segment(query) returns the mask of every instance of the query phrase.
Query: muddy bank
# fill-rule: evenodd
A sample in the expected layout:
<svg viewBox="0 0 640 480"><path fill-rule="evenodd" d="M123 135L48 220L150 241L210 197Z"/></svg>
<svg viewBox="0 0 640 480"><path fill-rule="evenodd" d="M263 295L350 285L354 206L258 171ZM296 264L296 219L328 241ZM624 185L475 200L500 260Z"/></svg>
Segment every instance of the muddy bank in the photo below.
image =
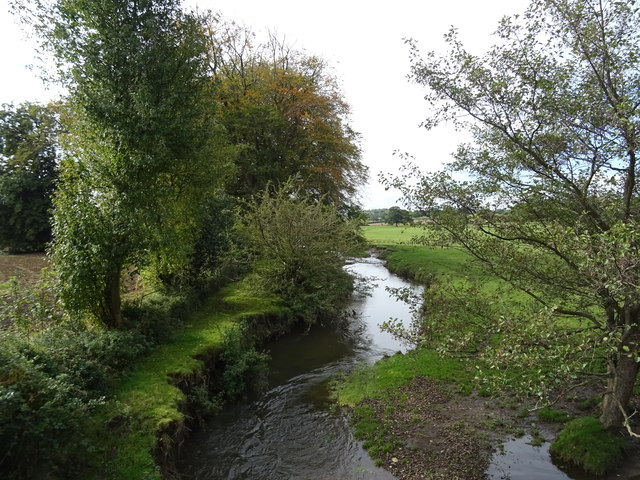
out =
<svg viewBox="0 0 640 480"><path fill-rule="evenodd" d="M388 444L395 447L386 452L378 452L383 467L401 480L428 479L469 480L502 479L522 480L532 478L589 480L640 479L640 440L632 441L625 461L615 470L602 477L595 477L570 466L555 467L549 460L548 447L563 424L540 421L534 408L513 398L480 397L474 394L466 395L458 393L458 388L444 382L417 376L411 383L391 391L382 399L365 399L356 410L364 406L372 410L380 427L388 432ZM567 402L555 406L576 416L589 415L578 407L578 402ZM519 445L518 449L508 446L515 443Z"/></svg>

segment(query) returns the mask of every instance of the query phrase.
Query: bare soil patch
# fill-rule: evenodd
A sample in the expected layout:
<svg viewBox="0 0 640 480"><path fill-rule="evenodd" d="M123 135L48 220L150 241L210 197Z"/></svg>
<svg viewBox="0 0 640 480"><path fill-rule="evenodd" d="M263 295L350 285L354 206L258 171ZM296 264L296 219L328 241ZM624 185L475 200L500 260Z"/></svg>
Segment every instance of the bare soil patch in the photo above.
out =
<svg viewBox="0 0 640 480"><path fill-rule="evenodd" d="M540 422L531 407L511 398L499 399L460 394L452 387L439 381L418 376L410 384L398 388L383 399L365 399L362 403L372 408L378 421L398 445L390 452L377 455L382 461L381 466L389 471L399 480L429 479L466 480L484 480L494 451L509 437L520 436L526 433L536 436L542 441L552 441L562 424ZM604 479L640 479L640 443L632 442L627 461L618 470L607 475ZM575 411L575 406L570 403L555 407ZM579 415L589 414L582 411Z"/></svg>

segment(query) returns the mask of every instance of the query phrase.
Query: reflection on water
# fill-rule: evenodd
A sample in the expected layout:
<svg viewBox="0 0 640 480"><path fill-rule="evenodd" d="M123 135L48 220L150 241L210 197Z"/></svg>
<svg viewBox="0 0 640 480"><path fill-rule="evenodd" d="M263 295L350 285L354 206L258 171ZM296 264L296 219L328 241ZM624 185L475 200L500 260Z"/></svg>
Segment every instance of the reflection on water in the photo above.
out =
<svg viewBox="0 0 640 480"><path fill-rule="evenodd" d="M541 446L531 446L532 437L525 436L520 438L513 439L506 442L503 447L503 451L496 453L493 458L492 463L487 473L490 480L528 480L532 479L547 480L563 480L572 478L564 473L551 463L549 451L549 442L545 443Z"/></svg>
<svg viewBox="0 0 640 480"><path fill-rule="evenodd" d="M192 437L182 449L182 457L179 468L184 479L238 479L355 480L391 480L395 478L388 472L376 467L358 442L353 438L346 413L335 409L330 399L329 383L332 378L362 362L372 362L387 354L405 350L405 346L388 334L380 331L378 325L392 317L408 321L411 315L409 307L388 294L384 287L398 288L411 285L388 272L379 259L366 259L347 267L354 274L376 279L371 285L370 296L358 296L349 308L349 322L315 327L308 331L302 329L268 346L272 359L268 391L260 397L226 409ZM531 480L590 480L591 477L576 473L564 473L550 462L547 443L540 447L530 445L530 436L505 442L503 451L495 454L487 474L490 480Z"/></svg>
<svg viewBox="0 0 640 480"><path fill-rule="evenodd" d="M329 380L363 361L371 362L406 347L388 334L380 331L378 325L391 317L410 320L409 306L390 297L384 288L410 286L407 282L389 273L378 259L367 259L348 266L349 271L357 275L377 279L370 286L370 296L358 295L349 309L349 322L315 327L308 331L296 332L268 346L272 358L268 391L257 399L226 409L191 438L183 448L180 469L184 479L303 479L381 480L394 478L390 473L375 466L359 442L354 439L345 412L335 409L330 401Z"/></svg>

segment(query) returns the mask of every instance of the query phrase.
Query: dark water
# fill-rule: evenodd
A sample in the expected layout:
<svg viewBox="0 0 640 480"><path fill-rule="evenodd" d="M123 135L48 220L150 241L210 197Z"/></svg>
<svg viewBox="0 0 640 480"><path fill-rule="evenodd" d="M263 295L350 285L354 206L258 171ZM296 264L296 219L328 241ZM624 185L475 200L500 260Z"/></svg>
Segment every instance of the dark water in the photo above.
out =
<svg viewBox="0 0 640 480"><path fill-rule="evenodd" d="M490 480L526 480L530 479L543 480L591 480L595 477L577 472L572 475L561 470L552 463L549 451L550 443L547 442L540 446L530 445L533 439L529 436L509 440L504 443L502 451L495 454L490 467L487 473Z"/></svg>
<svg viewBox="0 0 640 480"><path fill-rule="evenodd" d="M391 474L375 466L359 442L354 439L345 412L335 409L329 398L329 381L362 362L373 362L384 355L406 350L404 346L388 334L381 332L377 325L391 317L410 320L409 306L390 297L384 288L410 286L407 282L388 272L380 260L370 258L346 267L353 273L372 279L370 296L358 296L349 309L349 321L314 328L310 331L295 333L270 345L271 371L268 391L257 399L226 409L192 437L182 449L180 469L184 479L227 479L366 480L394 479Z"/></svg>
<svg viewBox="0 0 640 480"><path fill-rule="evenodd" d="M291 479L300 480L393 480L392 474L375 466L359 442L354 439L346 413L337 409L330 400L329 381L363 362L373 362L384 355L406 350L405 346L389 335L380 331L378 325L392 317L408 321L412 315L407 305L397 301L386 292L385 287L411 287L408 283L387 271L380 260L370 258L347 267L354 274L374 279L369 296L358 296L349 309L349 321L294 333L268 346L272 359L268 390L260 397L226 409L202 429L194 434L183 448L179 469L184 479L239 480ZM528 437L507 441L501 451L495 454L487 474L489 479L590 480L591 477L575 473L565 473L552 464L548 451L549 443L539 447L530 446ZM625 475L607 478L639 478Z"/></svg>

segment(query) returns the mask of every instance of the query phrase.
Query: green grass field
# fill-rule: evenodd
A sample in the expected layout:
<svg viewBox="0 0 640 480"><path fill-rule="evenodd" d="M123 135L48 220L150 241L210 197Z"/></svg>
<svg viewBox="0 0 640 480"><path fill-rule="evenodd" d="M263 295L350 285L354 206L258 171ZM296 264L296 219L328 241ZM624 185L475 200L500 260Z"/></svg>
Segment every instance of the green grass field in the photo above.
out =
<svg viewBox="0 0 640 480"><path fill-rule="evenodd" d="M434 274L446 274L463 277L470 274L469 255L460 249L449 247L426 246L420 243L420 239L428 239L430 233L424 227L412 226L368 225L363 228L363 233L368 243L374 246L386 249L384 256L389 268L398 274L415 279L419 281L427 275ZM477 268L473 273L478 274Z"/></svg>
<svg viewBox="0 0 640 480"><path fill-rule="evenodd" d="M378 246L385 246L407 244L415 243L414 238L425 235L426 230L419 226L403 226L381 225L367 225L362 227L364 236L370 244Z"/></svg>

